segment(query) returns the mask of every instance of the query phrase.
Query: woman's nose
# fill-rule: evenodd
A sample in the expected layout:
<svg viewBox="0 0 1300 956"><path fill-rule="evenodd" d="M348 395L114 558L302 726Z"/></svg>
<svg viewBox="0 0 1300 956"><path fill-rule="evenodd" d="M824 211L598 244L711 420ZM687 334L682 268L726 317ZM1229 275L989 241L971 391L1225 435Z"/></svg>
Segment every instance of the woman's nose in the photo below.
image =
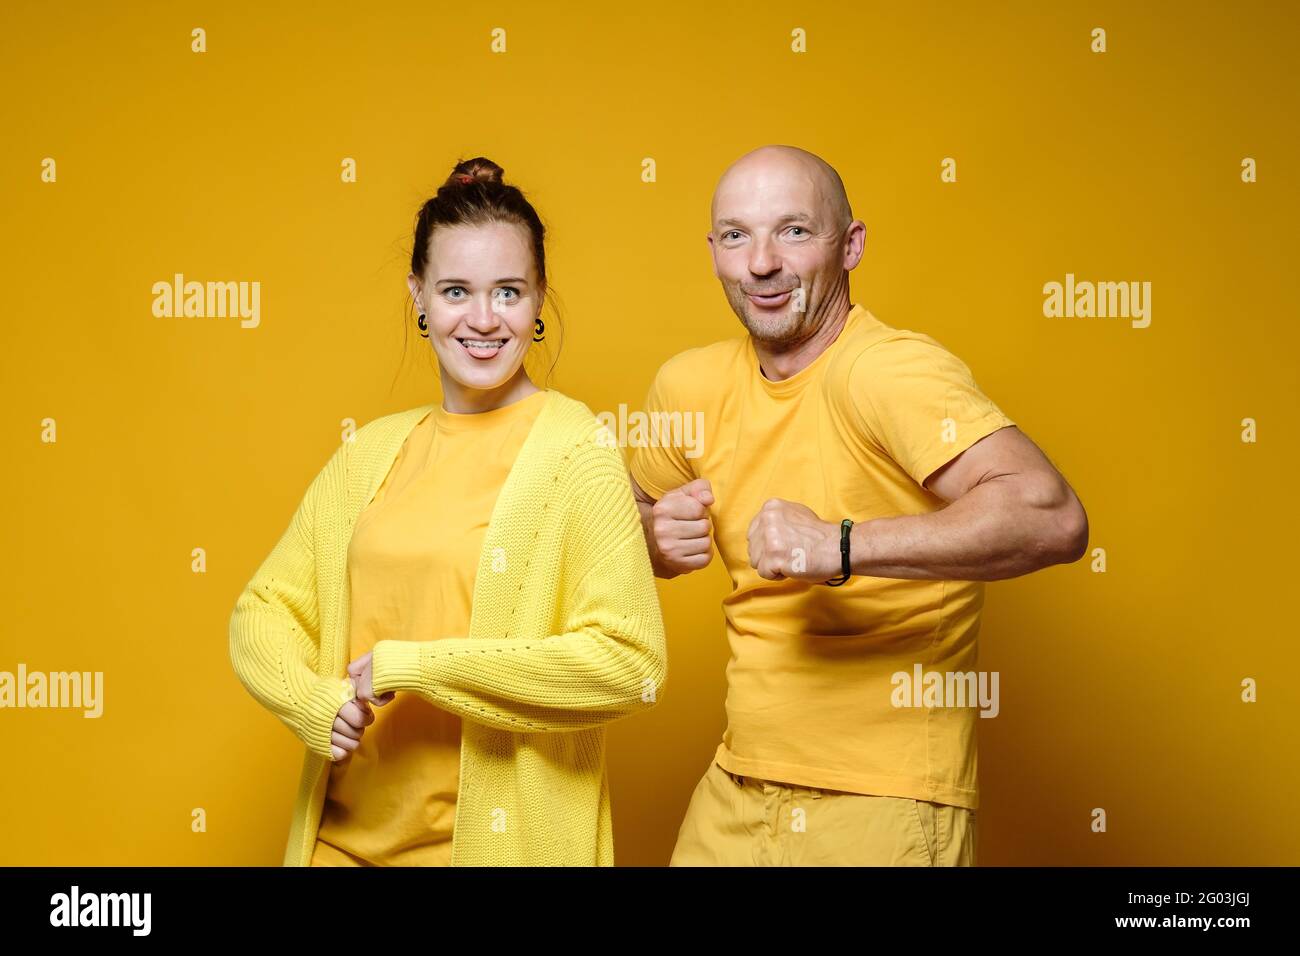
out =
<svg viewBox="0 0 1300 956"><path fill-rule="evenodd" d="M493 301L489 300L475 303L467 320L470 327L480 332L486 332L497 328L501 324L502 318L495 310Z"/></svg>

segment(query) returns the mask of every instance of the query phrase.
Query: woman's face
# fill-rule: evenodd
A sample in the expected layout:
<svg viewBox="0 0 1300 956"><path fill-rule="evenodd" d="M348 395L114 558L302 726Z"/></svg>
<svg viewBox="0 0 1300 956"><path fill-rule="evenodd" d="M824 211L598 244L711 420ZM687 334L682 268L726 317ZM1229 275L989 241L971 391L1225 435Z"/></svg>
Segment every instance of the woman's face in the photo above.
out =
<svg viewBox="0 0 1300 956"><path fill-rule="evenodd" d="M429 338L439 361L446 391L448 379L465 389L492 390L510 383L520 369L529 347L544 293L538 282L529 236L524 227L515 224L495 223L473 226L446 226L435 229L430 240L425 275L418 282L412 273L407 282L426 314Z"/></svg>

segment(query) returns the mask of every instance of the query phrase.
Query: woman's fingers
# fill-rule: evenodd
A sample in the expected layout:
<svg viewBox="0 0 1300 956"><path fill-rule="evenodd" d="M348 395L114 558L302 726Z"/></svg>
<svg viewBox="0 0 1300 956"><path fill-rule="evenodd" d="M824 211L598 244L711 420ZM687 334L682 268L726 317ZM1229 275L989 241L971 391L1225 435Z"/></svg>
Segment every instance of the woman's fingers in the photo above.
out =
<svg viewBox="0 0 1300 956"><path fill-rule="evenodd" d="M374 716L365 701L360 699L347 701L340 709L336 717L335 728L347 734L349 728L356 731L355 736L360 736L360 731L366 726L373 722Z"/></svg>
<svg viewBox="0 0 1300 956"><path fill-rule="evenodd" d="M353 738L345 735L337 731L332 734L331 741L332 750L340 748L349 753L356 750L359 745L359 738Z"/></svg>
<svg viewBox="0 0 1300 956"><path fill-rule="evenodd" d="M373 655L373 650L362 655L350 663L347 668L348 674L354 678L359 677L366 668Z"/></svg>
<svg viewBox="0 0 1300 956"><path fill-rule="evenodd" d="M344 703L338 712L332 729L331 744L332 759L336 762L346 758L358 747L365 728L374 723L376 716L371 708L370 701L364 698L355 698ZM394 692L390 692L375 702L381 704L389 702L394 696Z"/></svg>
<svg viewBox="0 0 1300 956"><path fill-rule="evenodd" d="M335 734L340 734L355 739L360 739L363 731L363 727L358 727L343 718L341 713L336 719L332 729Z"/></svg>

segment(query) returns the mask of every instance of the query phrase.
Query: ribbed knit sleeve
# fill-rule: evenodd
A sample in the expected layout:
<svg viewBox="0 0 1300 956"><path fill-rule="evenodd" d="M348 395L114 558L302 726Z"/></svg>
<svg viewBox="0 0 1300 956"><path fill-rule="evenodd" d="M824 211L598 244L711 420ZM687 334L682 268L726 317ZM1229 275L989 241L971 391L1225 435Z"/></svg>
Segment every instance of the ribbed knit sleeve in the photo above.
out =
<svg viewBox="0 0 1300 956"><path fill-rule="evenodd" d="M375 644L372 662L374 691L404 690L416 693L437 706L470 720L513 732L565 732L591 727L653 707L666 678L665 640L658 598L639 518L622 458L616 449L587 442L573 455L557 482L565 523L564 577L571 583L562 599L564 630L547 636L491 638L452 637L428 641L381 640Z"/></svg>
<svg viewBox="0 0 1300 956"><path fill-rule="evenodd" d="M233 667L241 683L258 702L277 716L313 752L330 759L332 728L340 706L355 696L351 678L320 677L316 672L320 643L316 564L312 545L316 510L322 488L342 467L342 449L334 455L310 485L283 535L237 599L229 624L229 648Z"/></svg>

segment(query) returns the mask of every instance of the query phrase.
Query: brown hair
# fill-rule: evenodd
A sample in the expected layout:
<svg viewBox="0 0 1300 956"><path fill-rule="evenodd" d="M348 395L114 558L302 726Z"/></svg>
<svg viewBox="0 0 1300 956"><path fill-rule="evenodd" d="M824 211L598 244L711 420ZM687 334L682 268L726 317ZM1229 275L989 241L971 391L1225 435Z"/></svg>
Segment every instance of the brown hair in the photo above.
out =
<svg viewBox="0 0 1300 956"><path fill-rule="evenodd" d="M422 280L427 266L429 242L434 231L440 227L497 223L511 223L524 227L530 237L535 266L539 280L547 289L544 302L556 298L546 275L545 241L546 229L533 206L516 186L503 182L504 169L484 156L457 162L451 173L433 196L422 204L416 219L410 265L411 272ZM550 302L559 325L559 311L554 302ZM558 351L547 372L548 377L558 358Z"/></svg>
<svg viewBox="0 0 1300 956"><path fill-rule="evenodd" d="M417 217L411 261L411 271L418 277L423 277L428 257L428 245L432 232L440 226L515 223L526 228L531 237L536 269L543 284L546 278L544 241L545 228L535 210L517 187L503 182L504 169L483 156L459 162L435 195L424 203Z"/></svg>

